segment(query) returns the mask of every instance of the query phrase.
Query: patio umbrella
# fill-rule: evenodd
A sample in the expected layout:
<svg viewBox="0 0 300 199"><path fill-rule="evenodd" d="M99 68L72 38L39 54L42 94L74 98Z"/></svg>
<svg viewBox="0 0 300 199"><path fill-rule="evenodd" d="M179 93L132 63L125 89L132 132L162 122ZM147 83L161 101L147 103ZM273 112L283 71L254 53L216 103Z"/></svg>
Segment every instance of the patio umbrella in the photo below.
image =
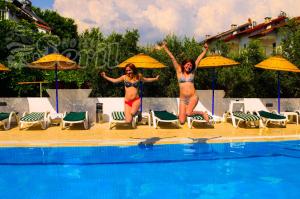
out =
<svg viewBox="0 0 300 199"><path fill-rule="evenodd" d="M278 111L280 114L280 75L279 71L296 72L300 72L300 70L293 64L281 56L279 55L268 58L256 65L255 66L255 67L264 69L269 70L273 70L277 71L278 91Z"/></svg>
<svg viewBox="0 0 300 199"><path fill-rule="evenodd" d="M235 61L228 58L226 58L220 55L210 55L203 59L202 59L198 66L198 68L212 68L213 70L212 90L212 115L214 115L214 97L215 81L216 77L215 76L215 68L219 67L223 67L230 66L238 65L239 63Z"/></svg>
<svg viewBox="0 0 300 199"><path fill-rule="evenodd" d="M45 56L41 58L36 61L32 62L29 66L30 68L34 68L48 70L55 70L55 76L56 94L56 112L59 113L58 104L58 76L57 74L58 70L69 70L78 69L79 67L75 62L64 56L56 53L52 54L50 54Z"/></svg>
<svg viewBox="0 0 300 199"><path fill-rule="evenodd" d="M19 85L23 85L34 84L39 84L40 88L40 97L42 97L42 84L47 83L49 82L45 81L38 81L36 82L18 82Z"/></svg>
<svg viewBox="0 0 300 199"><path fill-rule="evenodd" d="M2 64L0 64L0 72L10 71L10 69L6 67Z"/></svg>
<svg viewBox="0 0 300 199"><path fill-rule="evenodd" d="M123 68L128 64L130 63L134 64L137 68L146 69L156 69L163 68L167 67L155 59L145 54L141 53L132 57L131 57L120 64L119 65L118 67ZM140 109L142 113L142 107L143 89L143 85L141 82L141 88L140 86L141 94L141 105Z"/></svg>

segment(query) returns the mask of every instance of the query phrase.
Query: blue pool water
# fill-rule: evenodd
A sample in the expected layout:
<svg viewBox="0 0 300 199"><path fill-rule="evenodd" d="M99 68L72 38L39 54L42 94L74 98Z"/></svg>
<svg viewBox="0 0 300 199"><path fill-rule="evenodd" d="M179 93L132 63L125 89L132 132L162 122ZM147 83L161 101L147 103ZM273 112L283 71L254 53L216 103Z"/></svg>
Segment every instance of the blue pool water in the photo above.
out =
<svg viewBox="0 0 300 199"><path fill-rule="evenodd" d="M60 198L82 199L91 198L182 198L186 199L193 198L272 198L300 198L300 141L285 142L236 143L216 144L199 143L180 145L154 145L142 143L137 146L125 147L72 147L50 148L0 148L0 198L10 199L23 198L45 199Z"/></svg>

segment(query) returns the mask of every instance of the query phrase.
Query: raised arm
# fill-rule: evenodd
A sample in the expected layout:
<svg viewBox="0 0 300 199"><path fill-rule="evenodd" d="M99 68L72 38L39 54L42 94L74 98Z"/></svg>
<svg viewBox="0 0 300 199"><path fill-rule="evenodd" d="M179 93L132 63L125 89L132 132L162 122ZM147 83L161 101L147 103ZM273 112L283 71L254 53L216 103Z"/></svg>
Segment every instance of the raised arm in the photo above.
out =
<svg viewBox="0 0 300 199"><path fill-rule="evenodd" d="M144 77L141 75L140 79L142 80L140 81L147 82L152 82L160 80L159 79L159 75L158 75L154 78L148 78Z"/></svg>
<svg viewBox="0 0 300 199"><path fill-rule="evenodd" d="M176 59L170 51L167 46L167 43L165 42L164 41L161 47L164 49L171 59L174 67L175 67L176 72L181 72L181 67L178 63Z"/></svg>
<svg viewBox="0 0 300 199"><path fill-rule="evenodd" d="M118 78L113 78L109 77L104 73L106 72L102 72L100 75L105 79L113 83L118 83L124 81L124 75L122 75L122 76Z"/></svg>
<svg viewBox="0 0 300 199"><path fill-rule="evenodd" d="M208 50L208 44L206 43L205 42L204 47L205 49L203 51L198 57L195 63L197 68L197 66L198 66L203 57L204 57Z"/></svg>

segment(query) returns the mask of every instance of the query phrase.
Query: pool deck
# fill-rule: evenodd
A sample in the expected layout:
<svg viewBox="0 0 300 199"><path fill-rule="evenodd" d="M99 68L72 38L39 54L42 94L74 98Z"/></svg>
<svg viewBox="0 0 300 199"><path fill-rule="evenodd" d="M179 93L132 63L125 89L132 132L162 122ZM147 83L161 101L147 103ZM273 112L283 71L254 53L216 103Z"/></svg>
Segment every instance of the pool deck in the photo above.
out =
<svg viewBox="0 0 300 199"><path fill-rule="evenodd" d="M288 124L286 128L273 127L267 128L234 128L231 123L217 123L213 129L206 126L198 126L197 128L189 129L186 125L178 129L170 125L163 125L158 129L150 128L146 125L139 125L137 129L132 129L126 126L119 126L110 131L108 128L108 122L103 124L94 124L89 130L85 130L80 126L71 127L71 129L61 130L60 126L51 126L46 130L42 130L39 126L20 131L18 127L14 127L8 131L0 130L0 147L52 147L75 146L126 146L143 144L147 145L160 144L176 144L199 143L245 142L262 141L273 141L300 140L300 125L292 124Z"/></svg>

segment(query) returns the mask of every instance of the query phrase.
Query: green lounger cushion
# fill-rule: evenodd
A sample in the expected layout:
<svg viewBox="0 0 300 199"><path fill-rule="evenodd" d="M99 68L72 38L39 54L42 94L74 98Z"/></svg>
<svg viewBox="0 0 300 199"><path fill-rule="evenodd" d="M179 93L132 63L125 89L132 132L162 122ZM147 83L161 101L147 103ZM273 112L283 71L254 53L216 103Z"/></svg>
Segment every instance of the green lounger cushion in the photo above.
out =
<svg viewBox="0 0 300 199"><path fill-rule="evenodd" d="M78 121L82 121L86 119L86 112L70 112L68 113L67 113L63 120L66 121L74 122Z"/></svg>
<svg viewBox="0 0 300 199"><path fill-rule="evenodd" d="M9 118L10 113L6 113L2 112L0 114L0 121L2 121Z"/></svg>
<svg viewBox="0 0 300 199"><path fill-rule="evenodd" d="M173 120L177 120L178 118L177 116L169 112L165 111L154 111L154 115L160 119L163 120L171 120L169 121Z"/></svg>
<svg viewBox="0 0 300 199"><path fill-rule="evenodd" d="M112 113L112 117L115 121L116 120L120 121L125 120L125 113L121 111L115 111L113 112Z"/></svg>
<svg viewBox="0 0 300 199"><path fill-rule="evenodd" d="M236 117L241 119L245 121L255 121L260 120L260 117L256 115L250 114L245 113L240 111L235 111L237 112L233 112L233 115Z"/></svg>
<svg viewBox="0 0 300 199"><path fill-rule="evenodd" d="M190 117L194 118L192 119L199 120L204 120L204 117L201 115L197 114ZM209 116L209 120L212 120L214 118L210 115L207 116Z"/></svg>
<svg viewBox="0 0 300 199"><path fill-rule="evenodd" d="M260 116L266 118L270 119L279 120L286 119L286 117L282 115L276 114L270 112L264 111L259 111Z"/></svg>
<svg viewBox="0 0 300 199"><path fill-rule="evenodd" d="M27 115L21 118L20 121L28 122L32 122L39 121L44 119L44 114L46 113L42 112L34 112L30 113Z"/></svg>

